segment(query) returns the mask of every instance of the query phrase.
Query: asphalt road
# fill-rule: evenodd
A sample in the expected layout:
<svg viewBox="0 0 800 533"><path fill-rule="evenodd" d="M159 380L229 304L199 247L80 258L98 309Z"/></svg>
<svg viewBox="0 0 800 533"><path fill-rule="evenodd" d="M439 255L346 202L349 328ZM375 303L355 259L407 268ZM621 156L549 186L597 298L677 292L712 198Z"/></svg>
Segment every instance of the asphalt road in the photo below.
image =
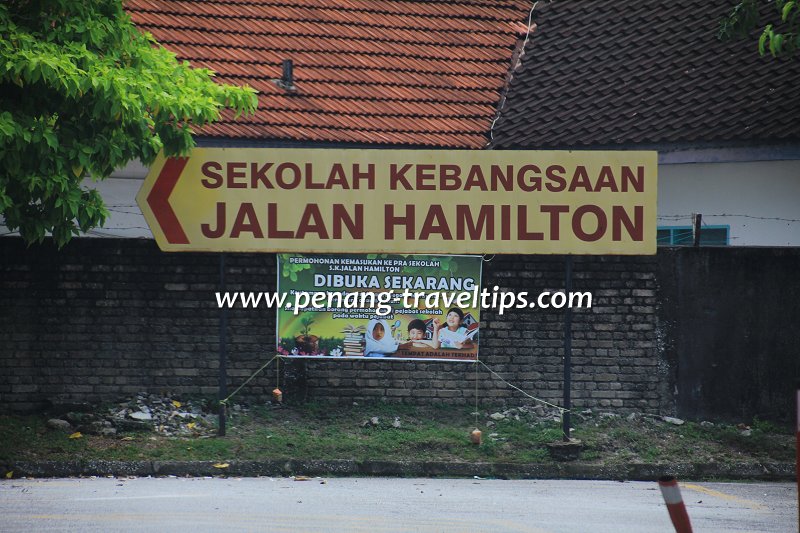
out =
<svg viewBox="0 0 800 533"><path fill-rule="evenodd" d="M185 531L194 533L227 531L442 532L490 531L495 532L585 532L640 533L673 531L657 483L636 482L556 481L514 481L467 479L408 479L340 478L297 481L290 478L139 478L123 479L93 478L86 479L8 480L0 482L0 532L57 531L105 532L120 531ZM796 485L788 483L683 483L681 489L695 532L789 532L798 530Z"/></svg>

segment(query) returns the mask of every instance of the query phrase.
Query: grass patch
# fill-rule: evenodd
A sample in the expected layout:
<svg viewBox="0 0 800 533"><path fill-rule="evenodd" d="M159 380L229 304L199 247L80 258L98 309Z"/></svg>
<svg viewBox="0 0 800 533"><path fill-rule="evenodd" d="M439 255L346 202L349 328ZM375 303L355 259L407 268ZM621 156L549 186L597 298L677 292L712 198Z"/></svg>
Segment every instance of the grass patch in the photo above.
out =
<svg viewBox="0 0 800 533"><path fill-rule="evenodd" d="M524 416L491 422L483 412L477 425L483 431L483 444L477 447L469 442L468 434L475 426L475 420L469 409L446 407L439 408L384 404L344 407L318 403L277 408L259 407L229 418L227 437L170 437L148 432L121 433L113 437L86 435L79 439L68 439L68 433L48 429L42 416L0 416L0 460L201 460L206 461L284 459L331 459L526 463L551 461L545 444L561 439L562 434L559 422L540 422ZM631 461L648 463L794 461L794 446L791 428L755 420L748 431L733 425L704 426L691 422L677 427L649 417L629 419L617 417L576 417L573 437L581 439L586 446L580 460L611 465Z"/></svg>

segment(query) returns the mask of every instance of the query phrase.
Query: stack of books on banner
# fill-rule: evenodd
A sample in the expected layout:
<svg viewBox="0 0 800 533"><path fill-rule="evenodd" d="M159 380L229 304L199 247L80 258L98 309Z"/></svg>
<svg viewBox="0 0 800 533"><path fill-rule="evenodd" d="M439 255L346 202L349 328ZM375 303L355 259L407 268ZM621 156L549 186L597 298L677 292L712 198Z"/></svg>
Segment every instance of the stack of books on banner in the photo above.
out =
<svg viewBox="0 0 800 533"><path fill-rule="evenodd" d="M344 357L363 356L364 354L364 336L366 329L365 325L357 326L348 324L343 331L345 335L343 343L344 353Z"/></svg>

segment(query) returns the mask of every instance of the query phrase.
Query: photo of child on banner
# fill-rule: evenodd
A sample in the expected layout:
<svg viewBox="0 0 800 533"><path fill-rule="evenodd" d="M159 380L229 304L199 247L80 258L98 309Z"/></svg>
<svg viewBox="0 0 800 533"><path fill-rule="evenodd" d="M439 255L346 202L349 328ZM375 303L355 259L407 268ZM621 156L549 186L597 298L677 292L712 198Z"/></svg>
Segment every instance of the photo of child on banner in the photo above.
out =
<svg viewBox="0 0 800 533"><path fill-rule="evenodd" d="M465 316L462 310L458 308L452 308L447 312L446 319L446 327L438 329L437 347L452 349L462 349L467 348L472 345L472 340L478 332L478 322L470 321L468 325L463 325ZM435 323L439 319L434 319Z"/></svg>
<svg viewBox="0 0 800 533"><path fill-rule="evenodd" d="M295 295L301 292L316 294L321 305L296 308L290 303L278 310L277 351L280 356L303 358L378 358L475 361L478 355L479 307L453 306L454 294L479 293L482 261L479 256L379 255L315 256L283 253L279 258L279 292ZM377 296L392 290L394 298L382 308Z"/></svg>

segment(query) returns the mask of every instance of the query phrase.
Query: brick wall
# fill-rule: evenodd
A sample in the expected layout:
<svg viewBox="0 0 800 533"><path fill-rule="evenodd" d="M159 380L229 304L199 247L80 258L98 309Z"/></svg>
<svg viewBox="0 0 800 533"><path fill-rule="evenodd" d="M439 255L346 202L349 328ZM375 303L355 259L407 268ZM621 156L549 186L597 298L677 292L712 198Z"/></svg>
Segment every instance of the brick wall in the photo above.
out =
<svg viewBox="0 0 800 533"><path fill-rule="evenodd" d="M161 253L151 240L77 239L58 252L50 243L28 248L17 238L2 238L0 242L0 370L0 410L38 409L53 403L112 400L141 391L214 396L217 392L219 316L213 292L219 288L219 258L218 254ZM594 308L573 311L573 406L672 412L668 367L659 353L655 257L575 257L572 290L593 291ZM361 361L291 361L280 367L287 400L313 399L342 403L373 400L421 403L473 404L475 391L475 365L458 363L369 360ZM563 311L528 309L508 311L502 316L487 309L482 315L481 359L498 374L534 396L559 404L562 396ZM231 391L274 354L275 318L273 309L229 310L228 385ZM511 256L496 256L484 264L483 286L519 291L561 290L564 286L563 256ZM227 290L272 291L275 287L275 257L271 254L228 254L226 261ZM520 404L525 398L479 369L479 398L483 405ZM251 402L265 401L276 381L275 366L270 367L243 390L242 397Z"/></svg>
<svg viewBox="0 0 800 533"><path fill-rule="evenodd" d="M668 249L659 251L659 319L664 361L670 370L669 382L674 383L677 415L692 419L726 419L734 421L748 420L754 416L776 420L789 420L795 416L795 387L800 381L800 336L796 334L800 320L800 248L712 248L702 249Z"/></svg>
<svg viewBox="0 0 800 533"><path fill-rule="evenodd" d="M573 405L577 407L608 407L655 411L661 406L664 373L656 349L656 331L654 258L575 258L573 270L573 291L592 291L595 297L592 310L574 310L572 351ZM482 311L482 335L480 343L480 358L503 378L536 397L559 405L563 396L563 311L526 309L509 311L501 316L489 310ZM315 397L344 402L360 397L400 399L416 402L436 401L445 403L468 404L475 400L475 367L469 364L421 363L358 361L343 364L307 364L308 388ZM562 290L564 286L564 262L562 257L496 256L484 265L483 286L518 291ZM485 369L480 368L478 377L480 401L497 404L521 402L524 397L491 377Z"/></svg>

